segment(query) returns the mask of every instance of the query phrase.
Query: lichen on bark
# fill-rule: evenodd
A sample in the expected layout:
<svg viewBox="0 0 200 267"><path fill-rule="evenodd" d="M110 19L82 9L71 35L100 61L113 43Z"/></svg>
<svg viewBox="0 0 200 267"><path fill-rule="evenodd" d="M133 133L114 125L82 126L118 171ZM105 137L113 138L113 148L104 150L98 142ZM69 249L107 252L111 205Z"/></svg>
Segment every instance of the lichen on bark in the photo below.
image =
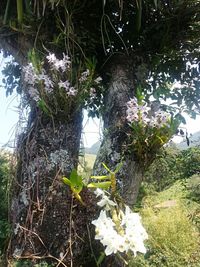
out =
<svg viewBox="0 0 200 267"><path fill-rule="evenodd" d="M122 160L123 166L117 174L118 187L120 192L127 204L133 205L135 202L137 197L140 184L143 176L144 168L137 158L133 151L130 150L128 144L129 140L130 128L128 125L126 118L127 102L135 95L138 79L136 74L140 64L137 65L137 62L125 55L122 55L113 57L110 63L107 67L107 71L109 74L107 90L104 99L104 103L105 109L103 114L104 128L105 133L94 167L95 174L101 175L107 173L102 166L103 161L113 172L117 166Z"/></svg>
<svg viewBox="0 0 200 267"><path fill-rule="evenodd" d="M62 181L62 176L69 176L72 170L77 168L78 162L79 149L82 126L82 111L77 109L70 114L70 119L67 113L66 118L57 116L53 118L44 114L41 110L37 109L38 110L30 115L29 123L30 127L20 136L17 151L18 158L17 173L17 178L13 184L12 201L10 215L11 222L13 226L13 232L8 252L10 259L14 258L19 259L31 259L33 265L44 260L53 264L61 262L61 266L88 266L94 264L95 258L91 251L91 239L94 235L94 228L90 226L91 221L95 216L97 211L96 206L96 201L92 193L85 189L81 193L86 206L84 206L75 199L70 190Z"/></svg>

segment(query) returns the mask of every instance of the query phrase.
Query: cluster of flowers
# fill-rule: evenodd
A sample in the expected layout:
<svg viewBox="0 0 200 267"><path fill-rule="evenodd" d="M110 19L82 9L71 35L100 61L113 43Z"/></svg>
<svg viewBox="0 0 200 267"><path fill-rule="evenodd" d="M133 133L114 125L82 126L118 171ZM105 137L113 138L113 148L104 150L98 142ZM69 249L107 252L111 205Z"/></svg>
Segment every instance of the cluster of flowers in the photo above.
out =
<svg viewBox="0 0 200 267"><path fill-rule="evenodd" d="M93 87L91 87L90 90L90 95L92 101L96 96L96 89ZM98 77L94 80L94 82L97 86L98 85L102 82L102 78L100 76Z"/></svg>
<svg viewBox="0 0 200 267"><path fill-rule="evenodd" d="M131 123L138 122L142 122L143 125L151 127L161 128L164 126L168 125L170 121L170 116L167 112L160 110L157 111L153 114L152 115L151 108L146 105L145 103L139 104L137 98L133 97L131 100L127 102L127 112L126 110L127 116L127 120Z"/></svg>
<svg viewBox="0 0 200 267"><path fill-rule="evenodd" d="M30 97L37 102L41 99L41 91L46 94L51 94L54 88L64 89L67 96L74 96L77 94L77 90L72 86L70 81L66 77L70 71L71 63L70 59L67 55L63 54L63 59L60 60L56 58L55 54L49 54L46 58L48 63L50 66L50 77L42 66L39 70L34 67L32 63L29 63L27 66L23 67L24 78L25 82L29 85L28 90ZM82 73L81 77L83 76L86 80L89 75L89 71ZM64 79L65 76L65 81ZM41 88L42 85L42 90Z"/></svg>
<svg viewBox="0 0 200 267"><path fill-rule="evenodd" d="M146 253L146 249L144 245L144 241L148 238L146 231L142 225L140 216L136 213L133 213L128 206L125 206L125 213L120 209L114 201L110 200L108 196L105 192L98 188L95 192L96 196L102 199L96 204L104 209L100 213L98 219L92 221L92 223L95 227L96 232L95 239L99 240L105 247L105 254L110 255L113 253L121 252L121 253L130 251L134 252L135 257L137 252ZM116 220L116 215L114 220L112 215L114 210L117 215L117 223Z"/></svg>

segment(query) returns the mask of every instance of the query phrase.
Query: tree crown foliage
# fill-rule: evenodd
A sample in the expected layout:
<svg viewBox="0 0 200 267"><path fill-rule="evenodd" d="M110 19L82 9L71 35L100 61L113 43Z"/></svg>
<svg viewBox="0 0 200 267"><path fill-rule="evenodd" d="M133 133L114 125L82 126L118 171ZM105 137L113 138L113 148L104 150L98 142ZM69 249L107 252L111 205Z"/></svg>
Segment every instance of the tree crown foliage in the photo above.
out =
<svg viewBox="0 0 200 267"><path fill-rule="evenodd" d="M146 0L126 1L120 0L64 1L53 0L49 1L1 1L1 14L0 19L1 33L4 38L12 37L16 41L19 36L23 38L22 50L26 43L32 43L30 48L35 47L39 54L43 55L47 51L53 51L59 55L65 50L78 65L86 59L94 57L97 63L96 70L100 73L105 73L105 65L116 55L125 54L132 58L135 69L136 86L141 85L147 99L152 95L157 99L161 98L165 99L170 98L183 110L187 105L186 111L192 111L195 117L195 111L199 111L199 97L200 93L198 75L199 53L199 36L200 24L199 19L200 1L194 0ZM8 85L13 83L16 88L15 78L9 78ZM176 81L180 83L182 87L170 87ZM5 73L8 77L12 76L7 69ZM8 86L11 93L13 86Z"/></svg>

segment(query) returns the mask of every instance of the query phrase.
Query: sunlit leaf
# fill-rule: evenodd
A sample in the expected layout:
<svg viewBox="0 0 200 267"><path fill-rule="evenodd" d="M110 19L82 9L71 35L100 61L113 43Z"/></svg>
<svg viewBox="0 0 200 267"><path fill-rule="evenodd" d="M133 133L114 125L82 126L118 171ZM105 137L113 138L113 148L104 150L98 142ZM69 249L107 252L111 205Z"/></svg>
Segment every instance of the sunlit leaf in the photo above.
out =
<svg viewBox="0 0 200 267"><path fill-rule="evenodd" d="M62 179L64 183L70 186L71 188L71 184L72 185L70 180L68 178L64 177Z"/></svg>
<svg viewBox="0 0 200 267"><path fill-rule="evenodd" d="M112 171L107 167L105 163L102 163L103 167L110 173L112 173Z"/></svg>
<svg viewBox="0 0 200 267"><path fill-rule="evenodd" d="M111 183L112 182L108 181L107 182L93 183L88 184L87 187L90 188L97 188L108 189L110 187Z"/></svg>
<svg viewBox="0 0 200 267"><path fill-rule="evenodd" d="M75 192L77 191L72 190L76 199L81 202L81 204L85 206L85 204L82 199L80 195L78 194L80 193Z"/></svg>
<svg viewBox="0 0 200 267"><path fill-rule="evenodd" d="M123 164L123 162L120 162L117 166L114 172L115 174L122 168Z"/></svg>
<svg viewBox="0 0 200 267"><path fill-rule="evenodd" d="M82 176L78 175L77 171L75 169L71 171L70 177L71 187L74 187L72 188L76 191L74 192L80 193L81 189L82 191L83 185Z"/></svg>
<svg viewBox="0 0 200 267"><path fill-rule="evenodd" d="M49 114L49 110L44 100L40 99L38 102L38 106L44 113L48 115Z"/></svg>
<svg viewBox="0 0 200 267"><path fill-rule="evenodd" d="M91 176L91 179L95 179L102 180L109 179L109 176Z"/></svg>

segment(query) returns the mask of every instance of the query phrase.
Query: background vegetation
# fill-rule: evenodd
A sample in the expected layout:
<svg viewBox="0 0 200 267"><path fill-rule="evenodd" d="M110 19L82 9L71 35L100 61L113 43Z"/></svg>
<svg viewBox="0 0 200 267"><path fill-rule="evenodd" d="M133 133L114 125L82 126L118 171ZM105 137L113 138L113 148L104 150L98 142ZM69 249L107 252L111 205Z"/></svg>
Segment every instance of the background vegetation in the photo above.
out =
<svg viewBox="0 0 200 267"><path fill-rule="evenodd" d="M0 253L0 257L2 257L5 251L6 247L8 243L10 232L10 226L8 218L9 197L9 193L11 182L11 178L10 165L11 161L10 154L2 150L0 150L0 204ZM2 264L0 260L0 267L1 265Z"/></svg>

